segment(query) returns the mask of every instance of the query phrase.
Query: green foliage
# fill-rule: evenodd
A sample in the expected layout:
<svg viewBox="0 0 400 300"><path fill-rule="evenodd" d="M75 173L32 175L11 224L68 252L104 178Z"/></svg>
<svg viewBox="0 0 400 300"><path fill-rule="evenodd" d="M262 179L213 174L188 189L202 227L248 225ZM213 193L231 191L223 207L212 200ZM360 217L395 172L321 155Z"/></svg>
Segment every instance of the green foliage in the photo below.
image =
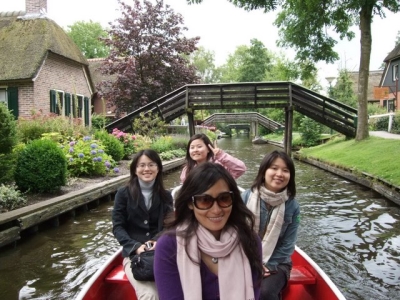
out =
<svg viewBox="0 0 400 300"><path fill-rule="evenodd" d="M134 145L136 152L141 150L150 148L152 143L152 141L149 137L140 135L136 135L136 139L134 143Z"/></svg>
<svg viewBox="0 0 400 300"><path fill-rule="evenodd" d="M92 116L91 120L92 124L92 128L98 130L104 130L106 125L107 125L107 118L103 115L101 115L93 113Z"/></svg>
<svg viewBox="0 0 400 300"><path fill-rule="evenodd" d="M90 21L88 22L80 21L76 22L72 25L68 25L68 29L66 32L72 39L82 52L86 58L102 58L108 56L110 50L108 46L104 43L103 39L108 37L108 34L106 30L102 28L101 23Z"/></svg>
<svg viewBox="0 0 400 300"><path fill-rule="evenodd" d="M4 103L0 103L0 153L6 154L7 153L11 153L12 147L16 144L17 140L16 122L13 115L8 109Z"/></svg>
<svg viewBox="0 0 400 300"><path fill-rule="evenodd" d="M124 146L123 144L118 138L104 130L99 130L101 131L96 131L94 134L95 138L101 141L105 148L104 151L111 156L113 160L117 162L121 160L124 156Z"/></svg>
<svg viewBox="0 0 400 300"><path fill-rule="evenodd" d="M104 175L111 172L112 168L115 166L115 162L111 156L105 152L105 148L102 144L101 140L93 140L90 136L86 136L77 140L64 143L61 147L68 161L68 171L69 175L74 177L85 176L91 176Z"/></svg>
<svg viewBox="0 0 400 300"><path fill-rule="evenodd" d="M158 153L166 152L172 150L173 150L173 146L172 137L168 136L162 136L152 142L151 146L151 150L152 149Z"/></svg>
<svg viewBox="0 0 400 300"><path fill-rule="evenodd" d="M129 133L126 133L117 129L118 128L114 128L112 134L113 135L123 144L124 153L124 157L122 158L126 159L130 157L134 152L135 154L135 144L136 136Z"/></svg>
<svg viewBox="0 0 400 300"><path fill-rule="evenodd" d="M0 153L0 171L1 169L0 176L0 183L10 183L14 181L14 173L16 162L16 157L15 153L11 152L12 153L5 153L7 154Z"/></svg>
<svg viewBox="0 0 400 300"><path fill-rule="evenodd" d="M358 104L357 103L357 99L356 95L353 90L353 87L354 83L353 83L347 70L343 69L339 71L339 76L337 79L336 85L334 87L330 87L329 94L332 98L345 104L354 108L357 108Z"/></svg>
<svg viewBox="0 0 400 300"><path fill-rule="evenodd" d="M166 133L166 129L165 127L166 123L157 115L153 115L152 111L148 111L147 113L142 112L139 116L134 119L132 126L134 132L138 135L146 136L153 140L158 136Z"/></svg>
<svg viewBox="0 0 400 300"><path fill-rule="evenodd" d="M301 125L299 129L302 141L302 144L306 147L311 147L319 144L320 138L321 129L319 124L313 120L307 117L304 117L301 122Z"/></svg>
<svg viewBox="0 0 400 300"><path fill-rule="evenodd" d="M195 66L196 70L196 74L200 79L200 83L213 83L220 82L221 70L215 66L214 59L215 61L215 52L206 50L203 46L201 46L189 56L189 61Z"/></svg>
<svg viewBox="0 0 400 300"><path fill-rule="evenodd" d="M174 150L177 149L186 149L186 148L188 141L187 137L179 137L175 136L172 140L172 146Z"/></svg>
<svg viewBox="0 0 400 300"><path fill-rule="evenodd" d="M171 160L177 158L183 157L186 155L186 151L183 149L174 149L176 150L172 150L165 152L159 153L161 160Z"/></svg>
<svg viewBox="0 0 400 300"><path fill-rule="evenodd" d="M1 184L0 185L0 212L4 212L9 211L16 209L25 205L27 201L23 194L18 190L16 188L14 185L9 185L9 186Z"/></svg>
<svg viewBox="0 0 400 300"><path fill-rule="evenodd" d="M33 140L40 139L44 133L56 132L64 136L84 136L89 134L89 128L84 125L80 119L71 119L67 117L50 114L46 115L39 112L35 112L37 113L32 113L31 118L27 119L20 117L18 121L17 127L18 137L21 142L26 143Z"/></svg>
<svg viewBox="0 0 400 300"><path fill-rule="evenodd" d="M19 155L15 172L15 181L19 189L23 191L37 192L41 193L57 191L66 183L67 171L67 161L65 156L59 146L54 142L47 139L35 140L26 146Z"/></svg>

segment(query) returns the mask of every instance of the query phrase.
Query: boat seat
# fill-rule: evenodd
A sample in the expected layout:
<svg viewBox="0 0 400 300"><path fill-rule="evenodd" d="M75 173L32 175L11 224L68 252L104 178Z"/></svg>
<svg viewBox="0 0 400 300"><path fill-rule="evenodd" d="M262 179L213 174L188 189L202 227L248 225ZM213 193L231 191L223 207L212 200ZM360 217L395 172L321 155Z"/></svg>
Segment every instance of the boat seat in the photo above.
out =
<svg viewBox="0 0 400 300"><path fill-rule="evenodd" d="M315 276L308 270L306 266L294 266L291 272L289 283L292 284L315 284L316 280ZM125 273L122 265L117 265L106 277L106 282L121 283L128 282L128 279Z"/></svg>
<svg viewBox="0 0 400 300"><path fill-rule="evenodd" d="M106 282L119 283L123 283L128 282L128 279L124 271L122 264L119 264L121 265L117 265L106 277L105 280Z"/></svg>
<svg viewBox="0 0 400 300"><path fill-rule="evenodd" d="M289 283L292 284L314 284L316 283L316 279L314 275L308 270L306 266L294 266L292 270L291 271Z"/></svg>

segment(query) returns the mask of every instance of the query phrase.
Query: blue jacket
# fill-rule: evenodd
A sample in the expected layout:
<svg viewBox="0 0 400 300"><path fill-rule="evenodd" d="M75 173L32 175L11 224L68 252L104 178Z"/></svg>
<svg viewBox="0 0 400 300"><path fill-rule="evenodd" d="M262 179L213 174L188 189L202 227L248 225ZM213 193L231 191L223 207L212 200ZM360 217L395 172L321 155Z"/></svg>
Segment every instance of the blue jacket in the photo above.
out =
<svg viewBox="0 0 400 300"><path fill-rule="evenodd" d="M297 238L297 234L300 220L300 207L298 203L295 199L291 199L285 202L285 208L284 223L276 246L267 264L268 269L276 269L276 266L280 264L286 264L291 265L291 255L293 254ZM260 201L260 228L258 234L261 235L268 223L271 215L268 212L266 204L264 201ZM252 190L248 189L242 193L242 199L247 206L247 203Z"/></svg>

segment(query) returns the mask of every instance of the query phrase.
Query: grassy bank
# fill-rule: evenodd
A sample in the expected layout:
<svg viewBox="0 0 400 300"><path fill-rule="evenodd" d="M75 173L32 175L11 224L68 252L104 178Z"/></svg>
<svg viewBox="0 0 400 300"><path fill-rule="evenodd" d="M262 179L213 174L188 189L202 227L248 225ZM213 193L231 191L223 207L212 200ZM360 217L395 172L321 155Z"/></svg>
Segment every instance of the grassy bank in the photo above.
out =
<svg viewBox="0 0 400 300"><path fill-rule="evenodd" d="M319 160L335 166L349 168L357 172L365 172L388 182L396 186L400 186L400 140L388 139L373 137L358 142L354 140L347 140L343 137L340 137L321 145L310 148L304 148L298 151L301 155Z"/></svg>

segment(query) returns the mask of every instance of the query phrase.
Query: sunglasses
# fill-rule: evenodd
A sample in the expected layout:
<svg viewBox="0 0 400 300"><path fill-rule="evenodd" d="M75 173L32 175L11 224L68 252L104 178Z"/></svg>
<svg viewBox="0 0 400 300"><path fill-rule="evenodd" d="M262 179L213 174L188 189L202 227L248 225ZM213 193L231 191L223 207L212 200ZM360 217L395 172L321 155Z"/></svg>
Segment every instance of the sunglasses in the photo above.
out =
<svg viewBox="0 0 400 300"><path fill-rule="evenodd" d="M216 200L220 208L226 208L232 206L233 200L233 193L234 192L230 191L229 192L225 192L221 193L215 198L207 194L197 195L192 196L192 201L194 205L197 209L204 210L210 209L213 205Z"/></svg>

